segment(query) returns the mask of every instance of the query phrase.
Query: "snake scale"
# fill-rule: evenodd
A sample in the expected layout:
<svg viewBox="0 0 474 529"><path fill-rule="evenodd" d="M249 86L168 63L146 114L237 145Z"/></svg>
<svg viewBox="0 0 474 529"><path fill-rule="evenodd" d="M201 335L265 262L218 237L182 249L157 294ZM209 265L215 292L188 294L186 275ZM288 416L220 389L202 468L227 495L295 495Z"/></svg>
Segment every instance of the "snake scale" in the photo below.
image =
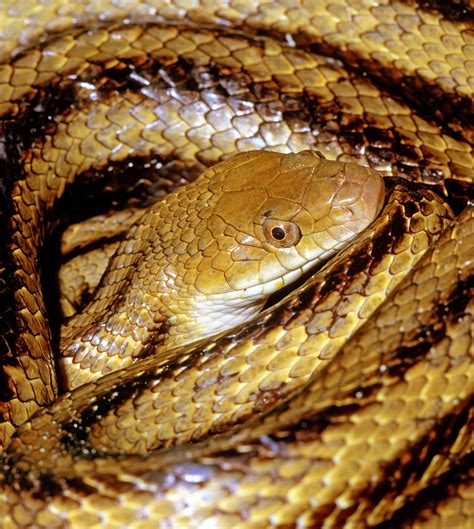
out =
<svg viewBox="0 0 474 529"><path fill-rule="evenodd" d="M1 405L0 518L2 528L118 527L281 528L469 529L474 523L472 472L472 347L474 212L472 205L472 170L473 10L470 2L339 0L266 2L185 0L34 2L3 2L0 7L0 164L0 311ZM47 240L62 221L104 224L103 200L111 204L121 222L231 154L248 150L294 152L307 149L321 152L327 159L365 164L387 177L388 198L377 220L313 276L250 322L228 333L172 352L146 357L66 393L58 388L53 352L59 348L59 323L43 290L51 280L41 266L52 251ZM81 255L73 235L63 244ZM98 248L100 238L83 255L85 259Z"/></svg>

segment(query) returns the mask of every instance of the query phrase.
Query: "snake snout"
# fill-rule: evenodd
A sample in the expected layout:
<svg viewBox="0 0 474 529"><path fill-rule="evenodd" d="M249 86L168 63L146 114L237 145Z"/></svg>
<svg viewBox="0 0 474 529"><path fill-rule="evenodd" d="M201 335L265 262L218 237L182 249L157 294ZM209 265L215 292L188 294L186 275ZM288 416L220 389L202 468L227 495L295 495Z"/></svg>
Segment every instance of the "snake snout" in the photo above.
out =
<svg viewBox="0 0 474 529"><path fill-rule="evenodd" d="M371 169L352 163L347 163L344 167L344 182L334 197L331 207L344 211L345 215L341 215L346 219L344 224L355 232L359 231L371 223L378 215L383 205L385 196L385 188L383 179L381 175ZM347 215L351 217L347 224Z"/></svg>

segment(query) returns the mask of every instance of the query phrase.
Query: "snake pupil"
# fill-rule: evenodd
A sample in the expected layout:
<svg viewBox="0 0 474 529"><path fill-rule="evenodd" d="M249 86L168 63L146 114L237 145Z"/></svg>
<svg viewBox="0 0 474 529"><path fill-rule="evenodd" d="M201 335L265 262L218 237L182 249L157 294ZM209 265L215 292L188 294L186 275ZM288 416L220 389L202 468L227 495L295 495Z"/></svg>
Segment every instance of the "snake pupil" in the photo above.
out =
<svg viewBox="0 0 474 529"><path fill-rule="evenodd" d="M274 239L279 240L279 241L284 239L286 234L285 235L285 231L282 228L278 227L274 227L271 232L272 235Z"/></svg>

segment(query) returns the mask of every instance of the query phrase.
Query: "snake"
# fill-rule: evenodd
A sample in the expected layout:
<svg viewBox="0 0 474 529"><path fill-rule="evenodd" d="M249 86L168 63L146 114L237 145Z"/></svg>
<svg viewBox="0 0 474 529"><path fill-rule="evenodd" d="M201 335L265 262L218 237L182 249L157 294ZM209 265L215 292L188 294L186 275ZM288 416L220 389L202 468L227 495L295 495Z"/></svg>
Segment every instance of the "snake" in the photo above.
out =
<svg viewBox="0 0 474 529"><path fill-rule="evenodd" d="M467 529L472 526L473 295L474 211L472 204L472 7L469 2L294 0L279 2L149 0L51 2L3 2L0 8L0 164L0 314L1 402L0 517L4 528L80 527L347 528ZM338 188L318 187L319 198L338 196L344 172L350 181L383 175L387 194L382 204L380 185L372 186L371 214L348 236L333 227L341 246L315 271L298 261L301 280L274 300L260 302L248 321L235 323L191 344L186 329L176 347L165 344L172 335L168 312L160 321L164 342L145 339L139 355L105 354L115 362L95 364L81 353L90 344L98 350L103 342L79 331L103 316L108 322L110 305L93 299L101 289L116 300L111 275L132 266L130 259L154 241L141 220L171 203L178 211L188 195L193 201L219 171L229 174L232 193L246 192L242 166L257 179L268 201L274 194L294 208L289 216L253 201L255 184L245 199L227 199L233 225L214 239L236 238L244 210L250 209L263 241L252 246L275 255L288 234L287 256L313 233L298 220L309 179L322 165L338 175ZM111 268L85 275L92 285L85 301L57 286L52 262L64 260L79 277L74 259L92 260L100 251ZM331 205L350 205L363 188L360 181ZM183 243L169 251L172 260L183 252ZM65 317L58 308L60 296L67 297ZM141 331L128 329L137 344ZM308 213L314 225L321 212ZM69 368L79 377L68 382Z"/></svg>

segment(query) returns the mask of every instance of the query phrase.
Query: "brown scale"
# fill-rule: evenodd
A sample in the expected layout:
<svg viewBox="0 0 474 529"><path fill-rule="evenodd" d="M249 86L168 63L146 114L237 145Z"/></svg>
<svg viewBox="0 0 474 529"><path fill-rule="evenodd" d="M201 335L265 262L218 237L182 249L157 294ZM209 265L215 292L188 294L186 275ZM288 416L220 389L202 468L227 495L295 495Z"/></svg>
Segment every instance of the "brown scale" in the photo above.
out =
<svg viewBox="0 0 474 529"><path fill-rule="evenodd" d="M366 247L373 259L368 278L357 250L348 265L336 264L251 325L170 363L165 355L154 366L149 359L64 396L20 428L1 463L0 514L7 527L78 527L83 525L145 527L343 527L470 527L473 489L468 480L469 410L472 406L472 208L467 208L423 258L422 253L447 221L440 202L432 197L420 211L406 198L392 211L393 230L378 225L379 245ZM155 158L193 173L234 152L249 148L290 151L313 147L332 159L359 161L385 173L437 185L443 193L458 196L452 204L459 212L472 194L472 134L466 105L472 99L470 23L461 12L415 2L350 3L339 1L273 4L256 2L175 7L159 0L126 4L96 0L86 3L2 4L0 18L8 22L0 34L1 59L17 61L0 69L1 157L3 179L0 196L0 316L3 414L2 444L6 445L15 428L56 396L51 341L41 289L38 245L58 221L62 196L75 179L71 202L77 202L102 181L102 168L126 166L128 159ZM132 188L131 206L147 202L181 179L145 173L155 187L151 194L132 181L116 194L113 170L110 194L114 208L130 203L126 189ZM306 48L300 51L268 40L180 27L185 22L218 26L224 21L246 34L283 37ZM371 314L385 298L387 271L393 266L397 282L419 257L421 262L372 319ZM188 439L202 440L201 444L135 457L153 447L183 443ZM89 216L103 213L99 192L96 200L82 202ZM310 54L309 49L330 52L353 70L348 74L339 61ZM113 460L105 454L119 450L130 454ZM205 441L206 431L225 432L222 436ZM320 341L328 329L331 339L327 350ZM323 351L317 365L305 356ZM375 86L355 75L366 70ZM262 379L260 364L273 367ZM415 101L416 112L401 101ZM294 374L288 383L279 373ZM400 221L402 209L410 224ZM153 26L170 21L178 26Z"/></svg>

